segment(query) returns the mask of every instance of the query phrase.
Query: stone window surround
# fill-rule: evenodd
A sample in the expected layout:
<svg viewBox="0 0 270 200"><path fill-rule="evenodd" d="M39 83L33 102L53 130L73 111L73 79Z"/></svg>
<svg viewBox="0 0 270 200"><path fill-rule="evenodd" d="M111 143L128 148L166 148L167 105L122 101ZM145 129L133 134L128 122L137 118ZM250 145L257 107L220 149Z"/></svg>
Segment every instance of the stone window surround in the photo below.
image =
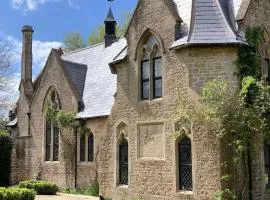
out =
<svg viewBox="0 0 270 200"><path fill-rule="evenodd" d="M93 135L93 161L88 161L88 141L89 135L86 135L85 140L85 161L80 161L80 141L81 135L82 134L78 133L77 138L77 163L81 165L85 165L94 164L95 162L95 134L91 131L88 133Z"/></svg>
<svg viewBox="0 0 270 200"><path fill-rule="evenodd" d="M130 155L131 155L130 141L128 135L128 124L122 121L116 126L115 131L115 142L114 149L115 155L113 156L117 159L113 159L115 160L114 167L115 168L114 173L114 184L115 188L125 189L129 189L131 179L130 181L131 164L131 160L130 156L129 156L128 165L128 185L120 185L119 182L119 145L121 141L119 138L121 137L121 135L127 140L128 144L128 155Z"/></svg>
<svg viewBox="0 0 270 200"><path fill-rule="evenodd" d="M140 40L140 41L144 41L141 45L140 43L139 51L139 55L137 60L138 72L138 98L139 102L146 102L158 100L162 99L162 98L164 94L164 72L163 68L164 64L164 57L161 44L159 44L161 40L155 35L157 34L153 34L151 30L146 33L145 32ZM153 71L154 64L153 62L155 58L161 58L162 74L162 92L161 97L154 98L154 91L153 85L154 87L153 80L154 82ZM149 98L142 98L142 64L146 58L142 58L146 55L144 54L147 53L150 67L149 82ZM152 35L155 38L157 42L151 50L149 48L145 53L144 50L148 48L144 46L147 41Z"/></svg>
<svg viewBox="0 0 270 200"><path fill-rule="evenodd" d="M43 162L49 164L60 163L60 159L61 159L60 155L61 149L61 131L59 128L59 139L58 156L58 160L56 161L53 160L53 148L50 149L50 161L47 161L46 158L46 122L47 124L46 117L44 111L45 106L47 106L49 102L48 100L48 96L51 96L54 92L55 102L57 103L57 107L60 108L61 108L61 104L59 96L57 91L55 87L54 86L50 86L48 89L44 99L43 106L43 112L42 116L43 120L43 139L42 158ZM53 123L51 123L51 144L53 144Z"/></svg>
<svg viewBox="0 0 270 200"><path fill-rule="evenodd" d="M180 190L179 189L179 161L178 148L178 144L181 138L177 138L174 143L174 153L173 164L175 173L174 184L175 192L178 193L180 194L178 195L185 195L192 196L194 193L195 188L193 187L196 185L195 182L196 178L195 180L196 164L194 155L192 152L192 177L193 189L192 191ZM181 129L186 132L187 137L191 140L191 151L194 152L195 152L195 147L193 141L193 134L189 128L187 128L183 123L183 127L181 124ZM173 126L174 130L177 130L179 127L179 122L175 122Z"/></svg>

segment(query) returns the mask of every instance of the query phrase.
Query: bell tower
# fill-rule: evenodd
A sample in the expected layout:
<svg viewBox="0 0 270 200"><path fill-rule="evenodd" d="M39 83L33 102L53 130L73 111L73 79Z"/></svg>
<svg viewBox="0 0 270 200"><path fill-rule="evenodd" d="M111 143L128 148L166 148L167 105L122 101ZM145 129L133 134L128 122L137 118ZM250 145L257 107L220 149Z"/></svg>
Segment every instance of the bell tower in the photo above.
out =
<svg viewBox="0 0 270 200"><path fill-rule="evenodd" d="M112 10L111 5L110 6L109 11L106 18L104 22L105 24L105 35L104 40L105 38L105 47L107 47L109 46L116 41L117 37L116 39L116 27L117 23L114 17ZM108 0L110 3L114 0Z"/></svg>

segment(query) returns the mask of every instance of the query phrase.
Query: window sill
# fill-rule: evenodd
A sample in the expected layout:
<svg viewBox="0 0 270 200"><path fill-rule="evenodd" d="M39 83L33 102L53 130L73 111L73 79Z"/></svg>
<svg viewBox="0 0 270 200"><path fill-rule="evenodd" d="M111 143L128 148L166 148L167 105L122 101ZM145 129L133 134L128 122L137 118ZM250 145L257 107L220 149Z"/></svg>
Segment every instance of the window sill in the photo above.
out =
<svg viewBox="0 0 270 200"><path fill-rule="evenodd" d="M60 164L60 161L44 161L43 164L48 165L53 165Z"/></svg>
<svg viewBox="0 0 270 200"><path fill-rule="evenodd" d="M180 190L176 193L183 195L192 196L193 195L193 191L181 190Z"/></svg>
<svg viewBox="0 0 270 200"><path fill-rule="evenodd" d="M163 98L162 100L162 96L161 98L151 99L140 99L139 98L138 103L143 103L141 104L146 103L151 104L158 103L162 102Z"/></svg>
<svg viewBox="0 0 270 200"><path fill-rule="evenodd" d="M119 185L115 188L124 189L128 189L128 185Z"/></svg>
<svg viewBox="0 0 270 200"><path fill-rule="evenodd" d="M95 164L94 162L79 162L81 161L77 162L77 165L80 166L91 166Z"/></svg>

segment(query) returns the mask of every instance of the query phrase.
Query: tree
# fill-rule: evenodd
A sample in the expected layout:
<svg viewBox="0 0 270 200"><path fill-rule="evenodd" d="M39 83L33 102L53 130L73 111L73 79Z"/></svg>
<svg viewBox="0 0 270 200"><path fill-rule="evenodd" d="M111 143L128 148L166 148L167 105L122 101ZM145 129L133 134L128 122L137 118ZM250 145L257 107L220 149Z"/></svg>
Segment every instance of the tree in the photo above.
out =
<svg viewBox="0 0 270 200"><path fill-rule="evenodd" d="M93 45L99 43L101 43L104 39L105 32L105 28L103 24L101 25L100 25L89 35L88 40L89 45ZM132 15L130 12L125 12L121 20L120 21L120 25L116 27L116 36L119 37L125 36L124 35L128 27L130 19L131 19Z"/></svg>
<svg viewBox="0 0 270 200"><path fill-rule="evenodd" d="M64 47L65 45L64 50L67 52L72 51L82 48L86 47L86 45L83 40L80 34L81 33L76 32L72 32L72 33L67 34L64 39Z"/></svg>
<svg viewBox="0 0 270 200"><path fill-rule="evenodd" d="M10 90L10 84L12 80L12 75L11 66L14 60L14 53L12 49L12 44L4 39L5 38L0 38L0 116L4 114L3 113L6 109L6 108L10 106L10 93L9 88Z"/></svg>

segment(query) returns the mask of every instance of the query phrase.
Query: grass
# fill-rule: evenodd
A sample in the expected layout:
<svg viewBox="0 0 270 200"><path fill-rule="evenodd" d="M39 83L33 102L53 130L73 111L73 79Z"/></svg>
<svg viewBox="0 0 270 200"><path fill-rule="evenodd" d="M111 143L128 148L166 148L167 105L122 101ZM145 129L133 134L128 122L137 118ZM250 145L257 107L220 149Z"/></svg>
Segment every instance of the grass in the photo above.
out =
<svg viewBox="0 0 270 200"><path fill-rule="evenodd" d="M89 186L78 188L73 189L71 188L67 188L63 191L68 194L84 195L89 196L93 196L98 197L99 195L99 187L98 183L95 183Z"/></svg>

